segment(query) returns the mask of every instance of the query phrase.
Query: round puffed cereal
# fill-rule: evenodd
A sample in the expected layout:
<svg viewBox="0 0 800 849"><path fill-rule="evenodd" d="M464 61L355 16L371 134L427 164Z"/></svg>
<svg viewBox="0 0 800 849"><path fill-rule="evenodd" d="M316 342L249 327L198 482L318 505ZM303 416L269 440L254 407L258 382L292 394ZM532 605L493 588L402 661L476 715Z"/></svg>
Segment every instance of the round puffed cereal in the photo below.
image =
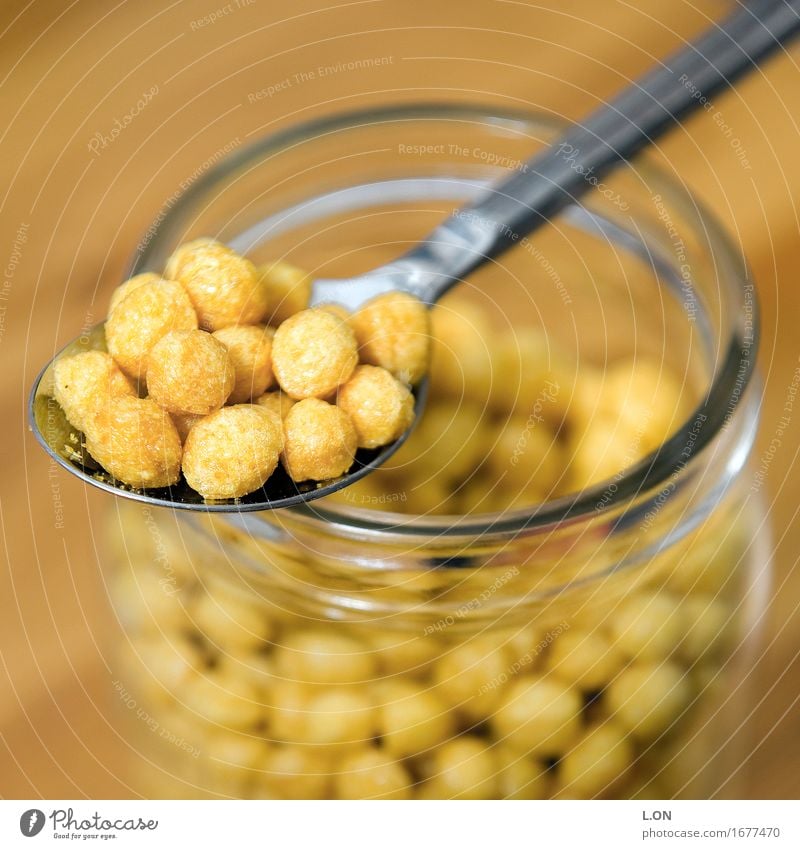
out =
<svg viewBox="0 0 800 849"><path fill-rule="evenodd" d="M470 303L453 303L449 297L446 302L437 304L432 310L430 315L432 339L430 373L432 395L437 398L450 397L459 400L466 397L482 404L496 396L506 411L513 408L516 398L507 394L510 390L503 376L497 373L494 362L495 352L495 342L500 343L486 317L485 311Z"/></svg>
<svg viewBox="0 0 800 849"><path fill-rule="evenodd" d="M478 738L467 735L450 741L434 751L430 759L430 790L435 798L448 799L492 799L497 795L498 773L498 765L492 751Z"/></svg>
<svg viewBox="0 0 800 849"><path fill-rule="evenodd" d="M184 684L180 697L185 708L209 724L230 729L254 728L262 720L266 709L256 688L249 682L217 670L210 670L194 676Z"/></svg>
<svg viewBox="0 0 800 849"><path fill-rule="evenodd" d="M547 797L548 784L546 767L509 747L501 745L494 745L491 750L498 764L499 769L497 777L498 787L498 797L502 799L521 800L541 800Z"/></svg>
<svg viewBox="0 0 800 849"><path fill-rule="evenodd" d="M280 390L265 393L256 399L255 403L273 413L282 422L295 402L294 400Z"/></svg>
<svg viewBox="0 0 800 849"><path fill-rule="evenodd" d="M310 698L306 706L307 715L306 738L304 742L320 746L330 746L343 744L354 745L370 742L375 733L375 710L367 690L363 687L354 688L325 688Z"/></svg>
<svg viewBox="0 0 800 849"><path fill-rule="evenodd" d="M228 399L229 404L243 403L261 395L276 383L272 371L272 339L274 331L270 328L256 325L229 327L217 331L212 335L226 346L235 370L235 385Z"/></svg>
<svg viewBox="0 0 800 849"><path fill-rule="evenodd" d="M241 497L263 486L276 467L282 446L282 436L280 426L269 412L255 405L235 405L217 411L196 424L189 433L184 450L183 471L189 485L207 499L224 499Z"/></svg>
<svg viewBox="0 0 800 849"><path fill-rule="evenodd" d="M123 370L135 379L144 379L147 366L147 357L156 343L170 331L197 329L197 316L186 293L180 285L172 281L160 280L143 284L130 291L116 307L106 322L105 329L108 351Z"/></svg>
<svg viewBox="0 0 800 849"><path fill-rule="evenodd" d="M363 362L385 368L404 383L415 384L427 372L430 347L430 321L427 307L412 295L402 292L390 292L371 299L350 317L350 325L354 330L359 348L359 356Z"/></svg>
<svg viewBox="0 0 800 849"><path fill-rule="evenodd" d="M629 658L642 658L657 661L670 655L679 645L686 631L684 615L678 598L670 593L645 591L629 595L610 615L610 629L615 646Z"/></svg>
<svg viewBox="0 0 800 849"><path fill-rule="evenodd" d="M353 424L348 415L337 407L315 398L309 398L298 402L291 409L284 420L284 447L282 458L285 469L294 481L325 480L337 477L348 471L352 464L357 447L357 436Z"/></svg>
<svg viewBox="0 0 800 849"><path fill-rule="evenodd" d="M257 773L269 752L269 748L265 741L249 735L228 731L221 731L206 736L203 741L202 750L202 767L209 780L216 786L223 785L233 791L231 795L242 795L246 785Z"/></svg>
<svg viewBox="0 0 800 849"><path fill-rule="evenodd" d="M380 688L376 701L378 709L378 731L388 752L399 759L424 753L447 741L456 731L455 717L444 702L430 689L407 680L386 681Z"/></svg>
<svg viewBox="0 0 800 849"><path fill-rule="evenodd" d="M561 680L568 681L584 691L601 690L625 665L626 659L618 647L611 644L601 630L583 631L576 628L571 628L555 639L548 656L548 666Z"/></svg>
<svg viewBox="0 0 800 849"><path fill-rule="evenodd" d="M182 244L175 249L168 259L164 271L164 278L176 281L184 258L190 256L192 252L202 247L216 244L215 240L209 237L201 237Z"/></svg>
<svg viewBox="0 0 800 849"><path fill-rule="evenodd" d="M220 242L201 242L183 251L175 265L175 279L184 287L196 310L201 328L212 331L238 324L257 324L265 320L268 310L268 295L252 263Z"/></svg>
<svg viewBox="0 0 800 849"><path fill-rule="evenodd" d="M116 364L109 354L99 351L88 351L72 356L59 358L54 365L54 385L55 397L71 425L81 431L85 431L87 421L95 411L111 402L116 396L135 396L135 391L133 385Z"/></svg>
<svg viewBox="0 0 800 849"><path fill-rule="evenodd" d="M190 608L189 613L195 628L212 645L228 654L235 654L242 652L255 651L265 646L271 635L270 621L266 618L256 605L237 595L204 592L198 596Z"/></svg>
<svg viewBox="0 0 800 849"><path fill-rule="evenodd" d="M274 652L277 672L289 680L309 684L339 684L363 682L371 679L375 672L375 659L369 648L353 638L342 634L308 630L288 633L281 644L275 647Z"/></svg>
<svg viewBox="0 0 800 849"><path fill-rule="evenodd" d="M235 371L233 363L225 345L210 334L199 330L174 331L167 334L154 346L148 359L147 380L149 395L161 406L171 412L207 415L223 406L235 386Z"/></svg>
<svg viewBox="0 0 800 849"><path fill-rule="evenodd" d="M340 799L409 799L414 781L403 765L378 749L372 748L357 751L345 758L341 763L335 781L335 796Z"/></svg>
<svg viewBox="0 0 800 849"><path fill-rule="evenodd" d="M612 722L608 721L587 731L581 739L561 760L558 767L559 785L558 797L585 799L607 794L620 779L624 777L633 762L635 754L631 740L626 733Z"/></svg>
<svg viewBox="0 0 800 849"><path fill-rule="evenodd" d="M502 698L504 685L512 676L510 668L515 660L504 646L499 646L486 639L476 636L454 647L443 655L436 663L433 676L442 699L471 721L480 721L490 716Z"/></svg>
<svg viewBox="0 0 800 849"><path fill-rule="evenodd" d="M620 724L638 739L654 738L674 723L679 721L691 697L689 678L680 667L669 661L658 663L634 663L619 673L609 686L606 695L609 708Z"/></svg>
<svg viewBox="0 0 800 849"><path fill-rule="evenodd" d="M262 787L282 799L298 799L305 800L329 798L331 766L319 750L305 746L275 746L270 755L260 767L263 771L263 776L259 779L257 787Z"/></svg>
<svg viewBox="0 0 800 849"><path fill-rule="evenodd" d="M532 416L516 415L511 417L494 436L494 442L487 458L487 469L502 482L504 487L515 494L530 490L543 493L550 498L566 466L560 446L550 428Z"/></svg>
<svg viewBox="0 0 800 849"><path fill-rule="evenodd" d="M184 413L171 413L171 417L181 439L184 444L192 427L204 418L203 415Z"/></svg>
<svg viewBox="0 0 800 849"><path fill-rule="evenodd" d="M410 426L414 418L414 398L408 388L385 369L368 365L357 366L350 380L340 388L337 397L337 405L349 415L356 429L359 447L373 448L389 444L401 436Z"/></svg>
<svg viewBox="0 0 800 849"><path fill-rule="evenodd" d="M161 276L154 273L147 272L135 276L124 282L112 292L109 304L108 315L110 315L118 304L129 294L138 287L146 283L156 283L161 281Z"/></svg>
<svg viewBox="0 0 800 849"><path fill-rule="evenodd" d="M490 721L495 734L499 740L522 752L539 756L560 756L578 736L580 728L581 699L577 692L552 677L525 676L510 684L497 711Z"/></svg>
<svg viewBox="0 0 800 849"><path fill-rule="evenodd" d="M351 377L358 361L356 341L352 331L341 319L324 310L312 309L299 312L282 323L278 328L273 339L272 356L273 370L281 388L294 399L329 396Z"/></svg>
<svg viewBox="0 0 800 849"><path fill-rule="evenodd" d="M113 477L135 488L157 488L172 485L179 479L182 449L179 435L169 415L151 400L128 396L120 396L94 412L86 424L86 446L92 457Z"/></svg>
<svg viewBox="0 0 800 849"><path fill-rule="evenodd" d="M269 323L276 327L293 315L307 308L310 300L312 283L310 276L304 271L286 262L279 261L260 266L256 269L262 285L266 291L270 308Z"/></svg>

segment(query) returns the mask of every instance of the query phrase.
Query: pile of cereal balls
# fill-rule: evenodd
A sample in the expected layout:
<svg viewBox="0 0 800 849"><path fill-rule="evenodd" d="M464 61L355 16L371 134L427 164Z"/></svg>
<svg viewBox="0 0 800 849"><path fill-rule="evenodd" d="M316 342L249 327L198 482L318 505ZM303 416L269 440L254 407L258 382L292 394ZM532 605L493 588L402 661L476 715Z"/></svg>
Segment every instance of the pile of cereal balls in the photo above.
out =
<svg viewBox="0 0 800 849"><path fill-rule="evenodd" d="M169 487L183 477L206 501L239 498L262 487L281 463L293 481L325 481L348 472L358 448L376 448L393 442L406 431L414 419L414 398L410 388L424 376L428 363L430 339L428 308L413 296L398 292L377 296L352 315L336 304L307 309L312 283L304 272L282 261L259 267L223 244L205 237L180 246L169 259L163 275L143 273L125 282L113 293L105 329L107 351L93 350L62 358L55 364L55 395L71 425L84 434L86 451L116 480L136 489Z"/></svg>

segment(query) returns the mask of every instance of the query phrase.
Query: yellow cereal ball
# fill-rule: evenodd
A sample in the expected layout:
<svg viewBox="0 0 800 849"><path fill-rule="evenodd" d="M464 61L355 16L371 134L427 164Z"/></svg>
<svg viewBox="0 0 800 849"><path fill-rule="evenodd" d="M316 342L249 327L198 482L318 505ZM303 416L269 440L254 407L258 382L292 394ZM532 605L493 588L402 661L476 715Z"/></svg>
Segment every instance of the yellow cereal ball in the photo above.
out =
<svg viewBox="0 0 800 849"><path fill-rule="evenodd" d="M708 654L713 653L723 645L736 620L723 601L704 595L688 596L681 603L681 610L686 628L681 640L680 647L681 654L693 663Z"/></svg>
<svg viewBox="0 0 800 849"><path fill-rule="evenodd" d="M613 478L624 470L637 462L644 454L639 436L624 429L610 415L596 415L587 430L572 429L569 441L572 458L569 471L574 489L579 490Z"/></svg>
<svg viewBox="0 0 800 849"><path fill-rule="evenodd" d="M490 716L502 698L503 686L511 676L510 668L513 661L505 647L499 646L479 637L474 637L444 654L436 663L433 677L437 684L437 689L442 698L470 720L478 721Z"/></svg>
<svg viewBox="0 0 800 849"><path fill-rule="evenodd" d="M279 261L259 266L257 272L269 299L270 310L269 323L276 327L293 315L307 308L310 300L312 283L310 276L304 271L286 262Z"/></svg>
<svg viewBox="0 0 800 849"><path fill-rule="evenodd" d="M201 328L211 331L234 325L245 324L258 324L266 318L268 311L268 295L252 263L223 244L211 241L198 243L182 252L174 268L174 277L185 289L197 313Z"/></svg>
<svg viewBox="0 0 800 849"><path fill-rule="evenodd" d="M382 671L388 675L404 674L421 675L441 653L441 648L437 640L424 633L415 635L397 631L372 629L369 638Z"/></svg>
<svg viewBox="0 0 800 849"><path fill-rule="evenodd" d="M147 692L147 696L153 701L160 703L168 702L180 694L187 683L203 670L203 660L197 647L178 631L166 638L162 635L138 639L137 646L138 660L146 669L145 675L139 680Z"/></svg>
<svg viewBox="0 0 800 849"><path fill-rule="evenodd" d="M432 340L430 371L432 397L450 397L458 400L465 398L484 404L498 393L498 386L504 383L506 376L495 372L494 353L497 340L483 310L469 303L459 303L448 300L444 303L437 304L430 313Z"/></svg>
<svg viewBox="0 0 800 849"><path fill-rule="evenodd" d="M530 489L548 496L552 494L565 470L566 463L561 448L549 427L537 416L512 416L494 437L494 442L487 458L487 470L512 493L520 493Z"/></svg>
<svg viewBox="0 0 800 849"><path fill-rule="evenodd" d="M495 374L497 381L493 401L497 409L513 410L526 417L531 416L548 424L556 432L571 405L578 369L577 364L555 346L538 327L518 327L500 335L495 354Z"/></svg>
<svg viewBox="0 0 800 849"><path fill-rule="evenodd" d="M263 647L270 638L272 630L270 622L256 604L231 593L221 594L215 591L202 593L197 597L189 611L193 624L200 634L214 646L232 654L242 651L256 650Z"/></svg>
<svg viewBox="0 0 800 849"><path fill-rule="evenodd" d="M455 732L455 718L443 701L430 689L407 680L387 682L381 687L378 701L378 731L388 752L399 759L427 752L450 738Z"/></svg>
<svg viewBox="0 0 800 849"><path fill-rule="evenodd" d="M87 351L71 356L59 358L54 365L54 377L55 397L62 408L68 420L77 430L84 431L92 414L119 396L135 396L135 391L133 385L116 364L111 356L101 351Z"/></svg>
<svg viewBox="0 0 800 849"><path fill-rule="evenodd" d="M202 415L183 413L171 413L171 417L181 439L184 444L192 427L205 417Z"/></svg>
<svg viewBox="0 0 800 849"><path fill-rule="evenodd" d="M278 741L294 743L305 743L307 737L308 717L307 704L314 691L311 687L291 681L285 681L277 674L266 698L268 705L267 722L271 737Z"/></svg>
<svg viewBox="0 0 800 849"><path fill-rule="evenodd" d="M649 739L655 737L680 719L691 698L691 689L688 676L676 664L667 661L659 663L635 663L623 670L611 683L606 693L608 705L614 717L626 729L638 739Z"/></svg>
<svg viewBox="0 0 800 849"><path fill-rule="evenodd" d="M340 389L337 396L337 405L350 416L356 430L359 447L373 448L389 444L401 436L410 426L414 418L414 398L408 388L385 369L362 364L356 368L351 378Z"/></svg>
<svg viewBox="0 0 800 849"><path fill-rule="evenodd" d="M314 480L325 480L337 477L347 472L352 465L357 447L356 431L348 415L337 407L315 398L307 398L295 404L284 418L284 448L282 460L287 472L295 481Z"/></svg>
<svg viewBox="0 0 800 849"><path fill-rule="evenodd" d="M375 710L366 688L357 688L327 688L310 698L307 704L307 721L305 742L313 745L330 746L341 744L355 744L368 742L374 736L375 720Z"/></svg>
<svg viewBox="0 0 800 849"><path fill-rule="evenodd" d="M274 747L262 767L264 773L257 785L282 799L292 799L307 800L328 798L331 781L331 766L318 750L305 746L282 745Z"/></svg>
<svg viewBox="0 0 800 849"><path fill-rule="evenodd" d="M525 676L510 684L497 711L489 722L499 742L503 742L522 752L538 756L559 756L571 745L578 735L580 728L581 698L576 691L552 677L529 677Z"/></svg>
<svg viewBox="0 0 800 849"><path fill-rule="evenodd" d="M263 486L277 465L283 442L280 426L268 411L255 405L237 405L224 408L206 417L192 428L186 440L183 462L183 473L190 486L207 499L224 499L241 497Z"/></svg>
<svg viewBox="0 0 800 849"><path fill-rule="evenodd" d="M576 628L571 628L554 641L548 657L548 666L560 679L586 691L598 690L604 687L626 663L626 659L618 646L611 644L601 630L583 631Z"/></svg>
<svg viewBox="0 0 800 849"><path fill-rule="evenodd" d="M335 794L338 799L410 799L414 780L402 764L378 749L368 748L349 755L339 764L339 772L334 781Z"/></svg>
<svg viewBox="0 0 800 849"><path fill-rule="evenodd" d="M158 488L172 485L179 480L182 450L180 438L170 416L151 400L121 395L92 414L86 428L86 447L93 458L116 479L136 488Z"/></svg>
<svg viewBox="0 0 800 849"><path fill-rule="evenodd" d="M509 747L501 745L494 745L491 750L498 765L497 783L499 788L497 794L500 799L523 800L539 800L547 798L547 771L541 764Z"/></svg>
<svg viewBox="0 0 800 849"><path fill-rule="evenodd" d="M108 315L110 315L118 304L129 294L135 289L146 283L158 283L162 279L160 275L148 272L137 275L124 282L112 292L109 304Z"/></svg>
<svg viewBox="0 0 800 849"><path fill-rule="evenodd" d="M322 631L300 630L287 634L282 645L276 646L274 654L277 672L288 680L314 684L338 684L362 682L372 679L375 671L375 659L369 648L349 636Z"/></svg>
<svg viewBox="0 0 800 849"><path fill-rule="evenodd" d="M464 401L457 405L433 402L427 405L415 429L406 442L391 459L387 468L413 472L416 466L422 469L423 480L428 481L432 474L441 475L446 481L461 484L480 464L486 455L486 444L490 444L491 432L485 418L484 409L476 403Z"/></svg>
<svg viewBox="0 0 800 849"><path fill-rule="evenodd" d="M589 730L561 760L558 767L559 785L558 795L570 798L587 799L602 795L607 795L614 786L629 770L635 755L631 739L624 730L607 720L601 725Z"/></svg>
<svg viewBox="0 0 800 849"><path fill-rule="evenodd" d="M404 383L414 384L422 378L428 369L430 346L430 320L427 307L412 295L402 292L390 292L371 299L350 317L350 325L354 330L359 348L359 356L363 362L385 368Z"/></svg>
<svg viewBox="0 0 800 849"><path fill-rule="evenodd" d="M235 382L233 390L228 399L229 404L246 402L261 395L275 384L271 356L273 331L263 326L239 326L223 328L212 335L226 346L235 371Z"/></svg>
<svg viewBox="0 0 800 849"><path fill-rule="evenodd" d="M682 422L684 417L684 388L666 365L640 357L614 363L606 373L601 392L600 403L603 409L619 418L624 428L630 432L640 431L642 456L657 448Z"/></svg>
<svg viewBox="0 0 800 849"><path fill-rule="evenodd" d="M189 255L195 250L201 247L217 244L215 240L209 237L201 237L179 245L168 259L164 271L164 278L171 280L176 280L184 257Z"/></svg>
<svg viewBox="0 0 800 849"><path fill-rule="evenodd" d="M249 682L224 673L209 671L204 674L194 676L184 684L180 697L186 709L208 723L226 728L237 729L253 728L261 722L265 714L265 707L256 688Z"/></svg>
<svg viewBox="0 0 800 849"><path fill-rule="evenodd" d="M224 405L235 385L235 372L234 365L225 345L210 334L200 330L170 331L153 347L148 358L147 373L147 383L150 396L161 406L171 412L206 416Z"/></svg>
<svg viewBox="0 0 800 849"><path fill-rule="evenodd" d="M119 366L128 374L136 379L144 379L148 355L156 343L170 331L196 329L198 325L197 316L187 294L179 284L171 281L160 280L141 284L126 295L106 321L105 330L108 350Z"/></svg>
<svg viewBox="0 0 800 849"><path fill-rule="evenodd" d="M478 738L470 736L462 736L444 744L433 753L430 759L430 790L435 798L448 799L492 799L497 795L498 785L498 765L492 751Z"/></svg>
<svg viewBox="0 0 800 849"><path fill-rule="evenodd" d="M341 319L324 310L312 309L299 312L282 323L275 332L272 350L273 371L281 388L294 399L329 396L352 375L358 361L356 341L352 331Z"/></svg>
<svg viewBox="0 0 800 849"><path fill-rule="evenodd" d="M295 402L292 398L279 390L266 392L255 400L255 403L273 413L282 422Z"/></svg>
<svg viewBox="0 0 800 849"><path fill-rule="evenodd" d="M243 796L244 786L257 775L259 769L270 751L265 741L252 736L229 731L218 731L207 736L203 741L202 752L204 774L215 787L223 786L231 789L229 795Z"/></svg>
<svg viewBox="0 0 800 849"><path fill-rule="evenodd" d="M651 659L657 661L669 656L679 645L685 633L685 620L677 598L666 592L640 592L628 596L623 603L611 612L609 626L614 644L629 658Z"/></svg>

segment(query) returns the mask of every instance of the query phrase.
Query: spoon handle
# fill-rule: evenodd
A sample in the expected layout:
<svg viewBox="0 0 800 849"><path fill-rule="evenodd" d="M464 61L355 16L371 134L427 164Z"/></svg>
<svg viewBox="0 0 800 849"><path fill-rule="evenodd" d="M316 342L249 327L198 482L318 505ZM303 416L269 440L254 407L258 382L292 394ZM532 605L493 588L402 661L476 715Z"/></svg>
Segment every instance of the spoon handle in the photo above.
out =
<svg viewBox="0 0 800 849"><path fill-rule="evenodd" d="M578 198L620 161L628 159L695 109L713 110L712 96L732 84L800 31L800 0L756 0L745 5L660 64L589 115L546 150L518 168L511 177L493 186L487 195L452 214L422 243L391 266L404 279L402 285L429 303L434 303L457 281L499 255Z"/></svg>

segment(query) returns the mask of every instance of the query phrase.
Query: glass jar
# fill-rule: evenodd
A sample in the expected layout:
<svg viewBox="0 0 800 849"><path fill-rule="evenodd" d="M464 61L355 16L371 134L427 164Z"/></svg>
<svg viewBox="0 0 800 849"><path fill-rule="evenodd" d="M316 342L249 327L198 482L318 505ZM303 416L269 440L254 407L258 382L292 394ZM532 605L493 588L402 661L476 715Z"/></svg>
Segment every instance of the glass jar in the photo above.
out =
<svg viewBox="0 0 800 849"><path fill-rule="evenodd" d="M542 402L529 371L509 369L493 356L516 327L538 326L547 358L557 349L570 355L548 364L568 445L572 410L584 409L595 385L585 379L622 358L657 364L682 390L657 443L571 488L568 478L539 501L483 499L451 482L459 512L442 513L433 467L461 447L451 443L416 460L432 466L412 487L398 488L393 471L375 473L383 494L347 495L273 513L187 514L116 499L109 513L109 556L114 568L114 598L127 635L113 685L142 733L141 754L165 785L150 784L153 795L270 798L661 798L733 794L746 743L737 729L747 697L745 681L768 583L762 516L742 472L756 431L758 397L751 384L757 324L753 288L739 259L715 224L682 189L645 160L621 168L542 230L450 293L489 315L494 327L479 352L464 345L458 356L485 355L488 369L472 363L454 395L491 405L499 394L528 409L531 437ZM439 219L557 136L561 125L541 116L468 107L424 106L355 113L302 126L233 153L205 174L159 216L140 246L132 271L159 270L180 241L213 235L257 260L288 259L317 276L348 276L390 260L425 235Z"/></svg>

